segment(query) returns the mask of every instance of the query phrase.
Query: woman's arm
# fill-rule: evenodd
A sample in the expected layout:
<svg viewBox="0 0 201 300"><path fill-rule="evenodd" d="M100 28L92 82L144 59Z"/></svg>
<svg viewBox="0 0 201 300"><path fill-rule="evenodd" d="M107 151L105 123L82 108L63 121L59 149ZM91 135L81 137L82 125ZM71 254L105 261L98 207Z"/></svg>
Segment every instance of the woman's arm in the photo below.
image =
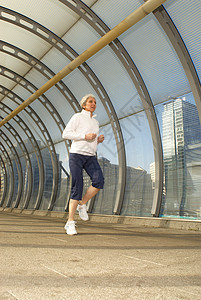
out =
<svg viewBox="0 0 201 300"><path fill-rule="evenodd" d="M84 140L85 138L85 134L76 131L79 124L79 116L75 114L70 120L67 125L63 132L62 137L62 138L72 140Z"/></svg>

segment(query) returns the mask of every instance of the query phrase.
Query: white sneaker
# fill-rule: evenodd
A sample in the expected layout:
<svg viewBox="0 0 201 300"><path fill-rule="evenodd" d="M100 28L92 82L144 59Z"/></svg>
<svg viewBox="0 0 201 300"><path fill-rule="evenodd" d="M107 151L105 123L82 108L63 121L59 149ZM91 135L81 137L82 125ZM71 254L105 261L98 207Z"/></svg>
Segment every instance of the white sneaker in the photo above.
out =
<svg viewBox="0 0 201 300"><path fill-rule="evenodd" d="M87 221L89 218L87 213L87 209L86 204L81 205L79 204L78 203L77 210L79 213L79 215L82 220Z"/></svg>
<svg viewBox="0 0 201 300"><path fill-rule="evenodd" d="M67 234L69 235L73 235L77 234L77 232L75 228L75 221L68 221L64 227L66 231Z"/></svg>

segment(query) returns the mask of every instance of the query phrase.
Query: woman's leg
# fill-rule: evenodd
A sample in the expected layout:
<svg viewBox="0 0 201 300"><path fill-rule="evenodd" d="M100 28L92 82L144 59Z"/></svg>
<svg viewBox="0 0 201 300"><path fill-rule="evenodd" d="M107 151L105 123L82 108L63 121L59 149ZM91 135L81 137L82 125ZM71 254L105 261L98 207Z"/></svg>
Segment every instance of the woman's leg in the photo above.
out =
<svg viewBox="0 0 201 300"><path fill-rule="evenodd" d="M81 201L79 201L78 209L80 218L85 221L87 221L89 219L87 211L86 203L93 197L97 194L100 189L96 188L92 186L90 186L87 190Z"/></svg>
<svg viewBox="0 0 201 300"><path fill-rule="evenodd" d="M77 208L78 202L82 199L83 183L83 166L85 159L82 155L70 153L69 164L71 174L72 178L71 194L71 198L69 204L69 214L68 221L73 221L74 219L74 215Z"/></svg>
<svg viewBox="0 0 201 300"><path fill-rule="evenodd" d="M93 197L98 193L100 189L97 188L92 186L92 184L87 190L81 201L79 202L81 205L85 204Z"/></svg>
<svg viewBox="0 0 201 300"><path fill-rule="evenodd" d="M102 171L98 162L95 156L91 156L93 157L89 157L83 167L87 173L89 175L92 182L92 184L87 190L85 194L80 202L81 205L85 204L93 197L98 193L100 189L102 189L104 184L104 180L103 176Z"/></svg>
<svg viewBox="0 0 201 300"><path fill-rule="evenodd" d="M68 221L74 221L74 215L77 208L79 202L78 200L70 199L69 206L69 210Z"/></svg>

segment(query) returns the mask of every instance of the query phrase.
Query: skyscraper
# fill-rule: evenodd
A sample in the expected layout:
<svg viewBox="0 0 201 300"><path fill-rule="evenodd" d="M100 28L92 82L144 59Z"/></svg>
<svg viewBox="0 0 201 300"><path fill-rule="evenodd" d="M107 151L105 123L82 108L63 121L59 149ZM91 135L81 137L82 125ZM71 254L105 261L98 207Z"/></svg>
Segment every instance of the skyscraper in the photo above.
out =
<svg viewBox="0 0 201 300"><path fill-rule="evenodd" d="M190 164L192 166L201 154L201 128L198 114L196 106L183 99L176 99L164 105L164 109L162 117L163 125L163 142L164 160L165 182L166 195L165 200L165 209L168 214L178 214L182 216L194 213L201 205L201 200L197 208L192 206L192 201L188 201L190 194L192 197L195 188L191 172L189 168ZM193 154L196 153L196 156Z"/></svg>

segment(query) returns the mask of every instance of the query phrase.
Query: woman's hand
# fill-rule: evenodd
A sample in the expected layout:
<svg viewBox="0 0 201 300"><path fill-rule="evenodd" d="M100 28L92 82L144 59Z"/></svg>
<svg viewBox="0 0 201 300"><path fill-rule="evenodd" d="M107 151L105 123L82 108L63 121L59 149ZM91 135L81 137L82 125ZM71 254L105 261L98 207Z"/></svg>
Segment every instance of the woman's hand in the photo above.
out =
<svg viewBox="0 0 201 300"><path fill-rule="evenodd" d="M89 134L85 134L85 138L87 141L91 141L95 139L97 135L94 133L87 133Z"/></svg>
<svg viewBox="0 0 201 300"><path fill-rule="evenodd" d="M101 135L97 138L97 142L100 143L102 143L104 140L104 135L103 134Z"/></svg>

